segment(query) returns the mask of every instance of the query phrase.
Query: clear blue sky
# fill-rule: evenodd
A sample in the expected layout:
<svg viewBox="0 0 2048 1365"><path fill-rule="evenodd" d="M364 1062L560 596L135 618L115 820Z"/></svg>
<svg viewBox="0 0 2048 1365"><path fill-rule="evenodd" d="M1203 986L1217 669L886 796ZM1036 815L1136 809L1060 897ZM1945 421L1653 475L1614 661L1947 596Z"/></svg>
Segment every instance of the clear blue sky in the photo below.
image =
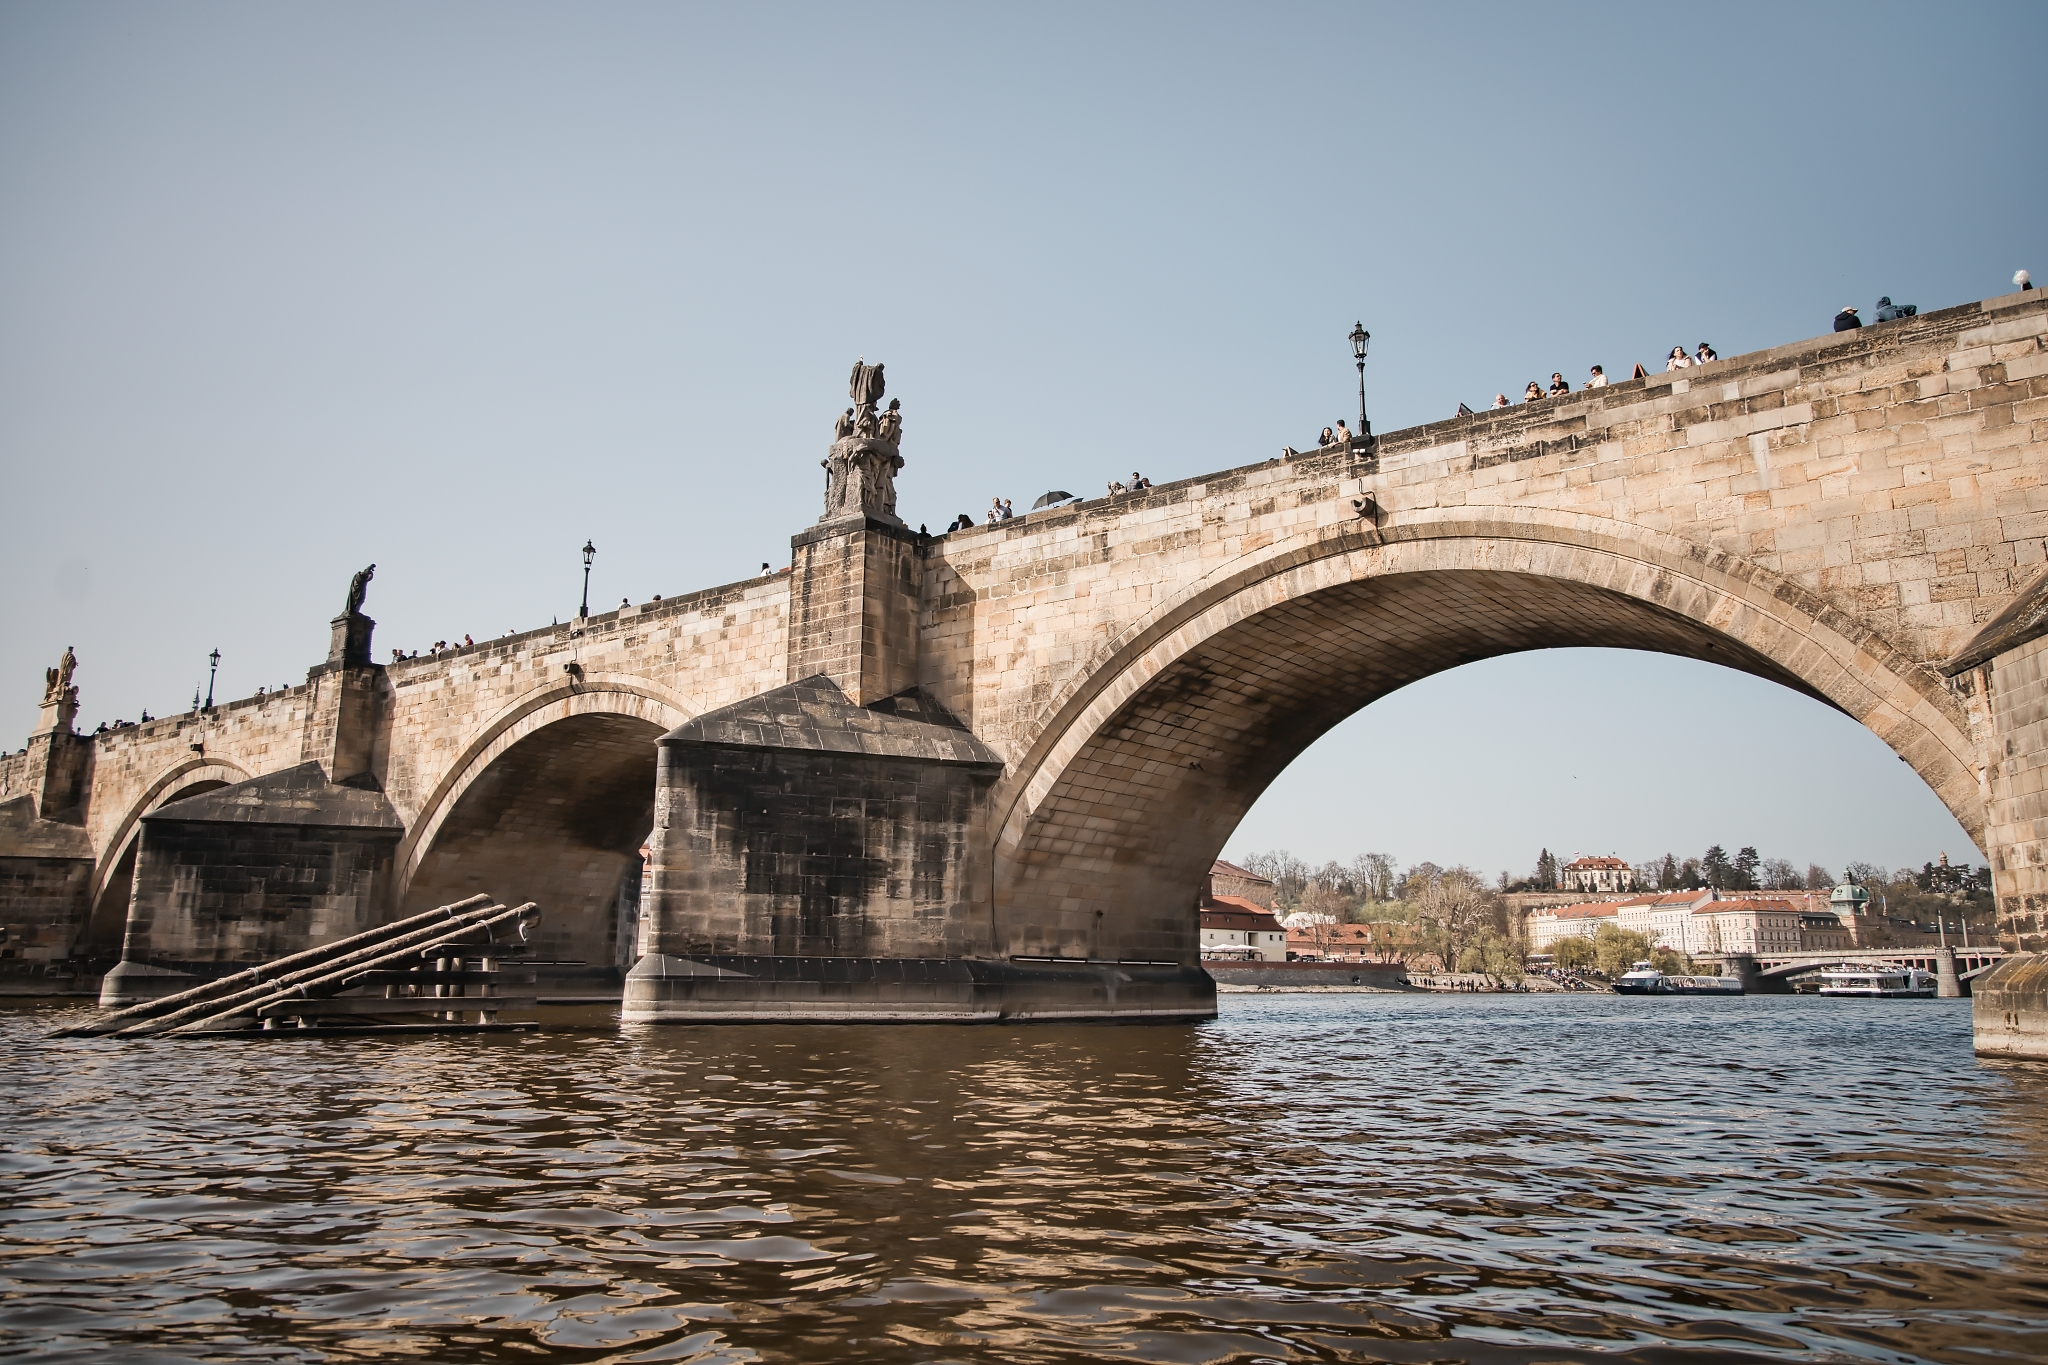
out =
<svg viewBox="0 0 2048 1365"><path fill-rule="evenodd" d="M1371 409L1381 431L1439 418L1549 372L1621 367L1706 338L1727 355L1822 332L1836 307L1886 294L1930 308L2003 292L2015 267L2046 270L2040 95L2048 11L2037 5L1502 8L1293 6L31 5L0 8L0 735L27 736L46 665L76 644L85 724L183 710L217 645L224 697L304 678L354 570L374 560L379 649L535 626L574 612L583 539L599 545L593 601L644 600L745 577L818 514L820 456L854 356L883 360L907 414L901 508L914 524L1059 487L1089 492L1136 467L1159 481L1262 459L1352 409L1351 322L1372 328ZM1741 842L1793 858L1919 862L1963 838L1925 789L1871 737L1801 697L1692 663L1578 652L1496 661L1424 683L1358 717L1290 771L1231 842L1330 858L1365 849L1519 870L1542 845L1647 855ZM1421 733L1469 755L1455 781L1401 743ZM1386 749L1367 783L1341 753ZM1828 791L1836 771L1862 773L1850 800ZM1514 706L1470 708L1478 686Z"/></svg>

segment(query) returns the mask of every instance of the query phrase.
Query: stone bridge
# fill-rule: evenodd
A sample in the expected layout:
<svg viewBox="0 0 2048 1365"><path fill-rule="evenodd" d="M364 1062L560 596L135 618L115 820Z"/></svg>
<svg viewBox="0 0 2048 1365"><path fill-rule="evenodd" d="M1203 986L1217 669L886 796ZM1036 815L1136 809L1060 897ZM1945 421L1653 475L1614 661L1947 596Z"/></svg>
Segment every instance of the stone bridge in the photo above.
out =
<svg viewBox="0 0 2048 1365"><path fill-rule="evenodd" d="M88 989L106 970L109 999L259 959L478 891L540 903L557 996L625 994L629 1018L1188 1016L1213 1010L1192 904L1209 863L1272 778L1327 729L1383 694L1444 669L1516 650L1623 646L1709 660L1779 682L1855 716L1927 781L1992 861L2010 947L2040 935L2048 547L2048 302L2032 291L1654 376L928 538L894 519L895 432L842 424L830 455L826 518L796 536L786 571L388 666L371 663L368 617L337 617L333 652L299 687L98 735L73 734L74 701L56 684L25 750L0 761L0 891L10 989Z"/></svg>

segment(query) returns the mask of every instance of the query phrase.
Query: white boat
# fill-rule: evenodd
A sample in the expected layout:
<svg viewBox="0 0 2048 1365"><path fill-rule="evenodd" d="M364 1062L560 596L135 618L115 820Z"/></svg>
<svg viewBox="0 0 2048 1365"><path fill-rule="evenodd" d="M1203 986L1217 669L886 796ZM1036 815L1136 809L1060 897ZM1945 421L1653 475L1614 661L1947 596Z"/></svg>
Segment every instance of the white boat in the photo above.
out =
<svg viewBox="0 0 2048 1365"><path fill-rule="evenodd" d="M1740 977L1691 975L1667 977L1673 993L1684 995L1741 995L1745 993Z"/></svg>
<svg viewBox="0 0 2048 1365"><path fill-rule="evenodd" d="M1862 966L1844 964L1821 970L1818 994L1826 996L1881 997L1935 997L1938 992L1938 980L1935 974L1920 969L1882 964Z"/></svg>
<svg viewBox="0 0 2048 1365"><path fill-rule="evenodd" d="M1670 976L1656 969L1647 961L1635 963L1632 969L1615 982L1613 988L1616 993L1654 995L1740 995L1744 993L1740 979L1735 977L1715 977L1686 975Z"/></svg>
<svg viewBox="0 0 2048 1365"><path fill-rule="evenodd" d="M1624 994L1657 995L1670 993L1668 980L1662 972L1657 970L1646 960L1634 964L1631 970L1616 980L1613 985L1614 992Z"/></svg>

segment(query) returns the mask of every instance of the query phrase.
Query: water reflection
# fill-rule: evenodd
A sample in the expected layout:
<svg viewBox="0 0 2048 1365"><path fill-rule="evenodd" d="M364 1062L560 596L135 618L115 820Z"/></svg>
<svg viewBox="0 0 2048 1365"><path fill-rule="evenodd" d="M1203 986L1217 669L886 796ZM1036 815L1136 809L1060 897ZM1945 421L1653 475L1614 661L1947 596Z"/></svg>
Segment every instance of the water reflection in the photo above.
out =
<svg viewBox="0 0 2048 1365"><path fill-rule="evenodd" d="M6 1013L0 1346L53 1358L713 1361L763 1360L1542 1361L1591 1357L2008 1360L2048 1358L2043 1185L2048 1069L1980 1066L1969 1055L1967 1002L1326 997L1229 997L1215 1025L1147 1028L678 1028L396 1041L46 1042L52 1010Z"/></svg>

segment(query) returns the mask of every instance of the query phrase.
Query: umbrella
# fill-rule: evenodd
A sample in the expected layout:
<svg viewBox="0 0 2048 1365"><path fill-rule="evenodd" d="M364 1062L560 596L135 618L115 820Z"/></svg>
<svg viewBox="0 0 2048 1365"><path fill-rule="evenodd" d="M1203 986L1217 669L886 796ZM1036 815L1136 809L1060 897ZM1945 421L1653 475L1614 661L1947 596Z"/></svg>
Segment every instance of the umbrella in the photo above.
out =
<svg viewBox="0 0 2048 1365"><path fill-rule="evenodd" d="M1073 500L1074 495L1065 491L1050 491L1038 498L1033 505L1033 510L1038 510L1059 503Z"/></svg>

